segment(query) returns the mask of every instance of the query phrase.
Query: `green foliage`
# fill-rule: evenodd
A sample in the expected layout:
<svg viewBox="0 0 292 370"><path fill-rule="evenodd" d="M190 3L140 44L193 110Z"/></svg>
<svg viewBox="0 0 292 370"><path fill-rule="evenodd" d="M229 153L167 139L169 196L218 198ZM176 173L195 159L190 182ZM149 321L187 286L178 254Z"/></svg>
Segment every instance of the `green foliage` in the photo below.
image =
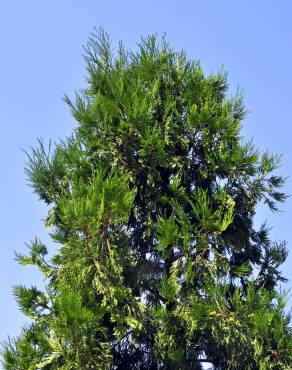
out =
<svg viewBox="0 0 292 370"><path fill-rule="evenodd" d="M192 207L194 214L197 219L198 223L202 229L206 232L217 233L223 232L231 224L233 217L234 200L223 189L219 188L216 195L214 201L219 203L216 209L212 207L208 198L207 190L200 189L195 193L196 205Z"/></svg>
<svg viewBox="0 0 292 370"><path fill-rule="evenodd" d="M279 166L281 157L259 152L252 142L244 143L240 131L246 112L240 91L233 97L227 95L227 75L224 71L206 76L198 62L189 60L184 52L174 52L164 38L159 42L154 35L141 40L135 51L127 51L121 42L117 51L113 51L109 37L102 30L92 36L84 50L87 67L87 87L77 94L75 101L65 98L77 123L72 136L46 149L42 141L28 153L26 173L33 190L49 207L44 225L60 248L49 258L48 248L37 239L32 241L27 255L15 255L20 264L38 266L46 281L46 292L22 286L14 286L14 294L21 311L32 320L31 325L23 329L19 337L3 342L2 361L6 370L59 369L68 370L101 369L201 369L204 362L210 362L214 370L249 370L292 369L292 332L290 318L286 311L286 295L278 291L278 283L286 281L279 269L288 255L284 242L275 243L270 240L268 227L255 228L253 221L257 205L263 201L274 211L286 197L280 190L286 180L274 172Z"/></svg>

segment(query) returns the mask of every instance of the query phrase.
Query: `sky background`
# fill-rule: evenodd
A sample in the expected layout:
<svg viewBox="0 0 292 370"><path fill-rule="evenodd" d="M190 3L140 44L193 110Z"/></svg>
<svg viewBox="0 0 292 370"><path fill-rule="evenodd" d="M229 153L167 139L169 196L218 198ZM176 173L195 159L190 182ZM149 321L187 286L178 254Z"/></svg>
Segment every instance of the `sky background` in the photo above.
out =
<svg viewBox="0 0 292 370"><path fill-rule="evenodd" d="M292 1L252 0L239 1L225 0L178 0L117 1L111 0L52 0L48 1L30 0L0 0L0 167L1 171L0 192L1 200L0 223L0 341L4 340L7 334L16 335L25 319L18 309L11 292L11 286L17 284L43 284L40 274L33 268L18 266L14 258L14 250L25 253L25 243L38 236L52 248L52 244L43 227L42 221L47 213L44 205L38 201L26 183L24 172L25 155L22 150L36 145L36 138L42 137L47 144L50 138L55 141L71 133L75 123L62 99L65 93L73 98L75 90L83 86L86 74L82 53L82 48L93 28L102 26L111 36L115 44L121 39L129 48L134 48L140 37L153 33L161 35L165 32L174 49L185 49L190 58L200 60L203 68L207 73L218 70L223 65L229 74L230 94L234 93L238 86L244 89L246 105L250 113L245 121L243 132L246 139L254 138L254 142L260 149L283 154L283 165L280 171L284 176L290 176L285 189L288 194L292 194L292 144L291 140L292 74ZM286 239L290 246L290 256L283 267L285 274L290 280L285 288L292 287L292 238L291 233L292 197L282 207L282 213L273 214L266 208L259 208L256 220L257 225L266 220L273 226L272 235L277 240Z"/></svg>

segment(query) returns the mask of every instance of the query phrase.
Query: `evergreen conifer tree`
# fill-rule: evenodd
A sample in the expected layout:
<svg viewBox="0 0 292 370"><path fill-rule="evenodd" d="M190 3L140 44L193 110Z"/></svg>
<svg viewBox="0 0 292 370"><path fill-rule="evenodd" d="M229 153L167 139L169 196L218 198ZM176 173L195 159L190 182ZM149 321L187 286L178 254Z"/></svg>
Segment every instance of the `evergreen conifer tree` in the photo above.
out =
<svg viewBox="0 0 292 370"><path fill-rule="evenodd" d="M274 172L280 161L280 157L257 151L251 142L245 143L240 135L241 124L246 114L241 94L231 97L227 95L227 81L225 72L205 76L199 63L189 60L183 52L175 52L163 38L159 41L153 36L142 39L136 51L126 50L120 42L117 52L113 53L109 38L102 30L90 38L85 49L85 58L88 72L86 88L78 93L74 102L65 97L78 124L72 136L56 144L53 150L46 150L42 142L28 154L26 172L35 193L49 207L45 227L49 229L52 240L61 246L50 260L47 247L37 238L32 242L27 255L16 255L21 265L36 265L46 278L46 292L35 287L15 286L14 294L21 310L31 320L18 337L9 339L3 344L2 359L5 370L151 369L202 369L204 363L209 362L214 370L292 369L292 333L289 316L286 312L286 297L277 286L285 280L278 268L287 258L285 243L271 242L267 225L255 229L254 218L257 205L263 201L273 212L286 198L280 190L285 180Z"/></svg>

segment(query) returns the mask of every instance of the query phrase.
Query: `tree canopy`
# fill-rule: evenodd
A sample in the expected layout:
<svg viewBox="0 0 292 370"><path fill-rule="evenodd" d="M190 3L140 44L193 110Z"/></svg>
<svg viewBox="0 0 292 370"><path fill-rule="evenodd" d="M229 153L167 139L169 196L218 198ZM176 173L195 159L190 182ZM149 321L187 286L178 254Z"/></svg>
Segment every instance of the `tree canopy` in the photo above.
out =
<svg viewBox="0 0 292 370"><path fill-rule="evenodd" d="M216 370L292 369L292 329L286 307L286 296L277 286L285 280L279 269L287 256L285 242L272 242L267 224L256 229L254 222L257 205L263 202L274 212L287 196L280 190L286 179L275 173L281 157L259 152L252 142L245 142L241 136L241 126L246 114L242 94L228 95L227 74L222 72L206 75L197 61L189 60L184 52L175 52L165 39L151 36L142 39L135 50L126 50L121 42L115 51L107 34L101 30L89 38L85 51L87 70L87 86L77 93L74 101L65 97L77 124L71 136L46 149L42 141L28 153L26 173L34 192L49 207L44 225L59 248L52 258L48 258L48 247L38 239L33 240L27 255L16 255L21 265L36 265L45 277L46 291L41 291L36 287L14 286L14 294L20 309L30 320L17 338L10 338L3 344L2 361L5 370L152 369L201 369L206 361Z"/></svg>

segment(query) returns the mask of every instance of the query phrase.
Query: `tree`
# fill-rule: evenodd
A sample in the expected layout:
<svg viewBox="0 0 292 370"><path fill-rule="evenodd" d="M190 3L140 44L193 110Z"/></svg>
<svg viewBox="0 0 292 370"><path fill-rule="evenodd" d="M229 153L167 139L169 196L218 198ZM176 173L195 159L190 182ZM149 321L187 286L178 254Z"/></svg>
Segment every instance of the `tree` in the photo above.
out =
<svg viewBox="0 0 292 370"><path fill-rule="evenodd" d="M5 341L2 354L4 369L9 370L40 369L202 369L204 361L211 363L214 369L242 369L246 370L292 369L292 334L289 316L286 312L286 294L279 292L277 285L285 280L278 268L287 258L285 243L271 242L267 224L256 230L253 222L257 205L262 201L275 212L278 203L286 199L280 190L285 180L274 172L280 164L280 157L259 152L251 142L245 143L239 134L246 112L240 92L234 97L227 96L227 78L224 72L206 76L198 62L190 61L184 52L175 53L163 37L159 42L155 35L142 39L136 51L127 51L120 42L117 52L113 53L109 37L102 30L90 38L84 52L88 74L86 88L78 93L74 102L65 97L78 124L72 136L56 144L53 150L46 150L42 142L28 154L26 173L37 196L49 206L45 222L53 241L60 245L56 254L48 260L48 248L37 239L32 242L28 256L16 255L22 265L37 265L47 281L47 291L21 286L14 287L14 294L22 312L32 320L19 337Z"/></svg>

